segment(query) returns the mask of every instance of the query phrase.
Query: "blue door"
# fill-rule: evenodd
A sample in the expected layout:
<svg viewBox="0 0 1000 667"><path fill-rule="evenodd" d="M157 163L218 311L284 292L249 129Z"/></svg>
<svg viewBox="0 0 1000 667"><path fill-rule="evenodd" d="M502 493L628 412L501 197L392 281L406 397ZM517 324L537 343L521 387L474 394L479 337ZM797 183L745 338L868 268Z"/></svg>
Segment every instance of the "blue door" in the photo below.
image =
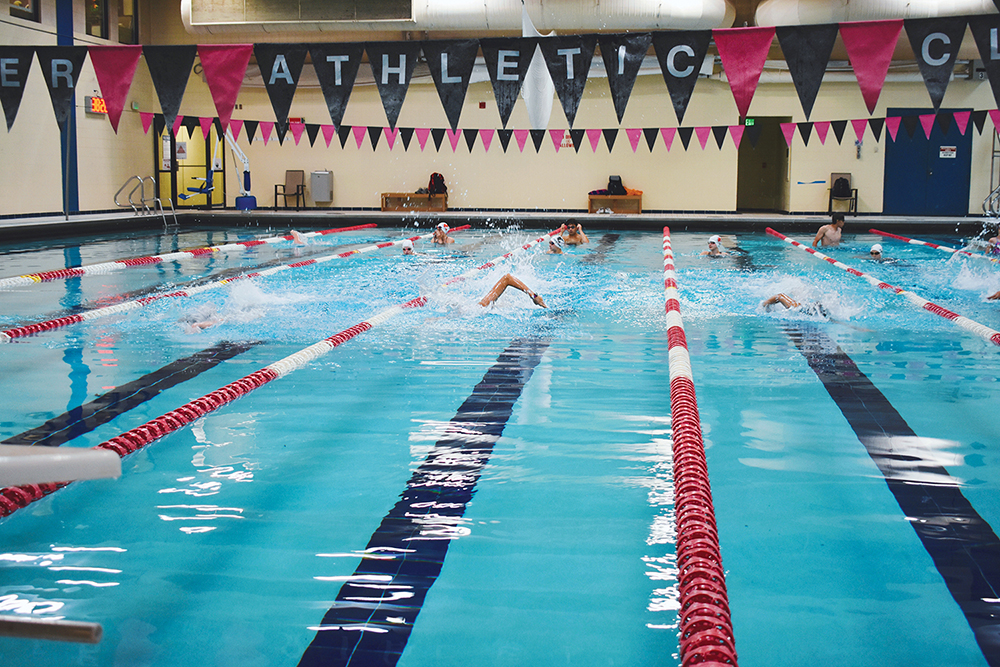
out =
<svg viewBox="0 0 1000 667"><path fill-rule="evenodd" d="M929 140L919 122L911 138L904 125L900 125L895 142L887 136L885 147L883 214L913 215L966 216L969 211L972 136L972 123L968 124L964 136L952 121L946 133L942 132L939 124L935 121ZM914 116L930 113L934 110L889 108L886 116Z"/></svg>

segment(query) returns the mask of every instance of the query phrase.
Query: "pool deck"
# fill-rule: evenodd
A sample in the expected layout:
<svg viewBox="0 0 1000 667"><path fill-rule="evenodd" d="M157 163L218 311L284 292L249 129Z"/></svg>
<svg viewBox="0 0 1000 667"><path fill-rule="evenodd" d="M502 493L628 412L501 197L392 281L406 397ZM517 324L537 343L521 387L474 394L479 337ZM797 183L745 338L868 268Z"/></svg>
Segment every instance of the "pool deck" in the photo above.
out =
<svg viewBox="0 0 1000 667"><path fill-rule="evenodd" d="M831 219L829 214L688 212L625 214L590 214L585 211L486 211L452 210L445 212L384 212L376 210L333 210L312 208L299 211L262 209L249 212L234 210L181 210L177 216L183 228L246 226L250 227L320 229L369 223L398 228L401 220L407 225L425 229L439 221L446 221L453 226L469 224L477 228L504 227L515 222L527 228L542 228L567 222L579 222L585 229L658 230L667 225L674 231L764 231L768 226L783 232L813 232ZM1 218L0 223L0 238L28 238L100 231L126 231L130 228L152 229L164 225L160 215L140 215L116 211L71 214L68 218L62 214ZM847 215L845 229L847 233L863 232L875 228L907 235L923 233L942 233L968 236L978 234L987 218L983 216L951 217L895 216L863 213L859 215ZM173 217L168 213L167 219L172 225Z"/></svg>

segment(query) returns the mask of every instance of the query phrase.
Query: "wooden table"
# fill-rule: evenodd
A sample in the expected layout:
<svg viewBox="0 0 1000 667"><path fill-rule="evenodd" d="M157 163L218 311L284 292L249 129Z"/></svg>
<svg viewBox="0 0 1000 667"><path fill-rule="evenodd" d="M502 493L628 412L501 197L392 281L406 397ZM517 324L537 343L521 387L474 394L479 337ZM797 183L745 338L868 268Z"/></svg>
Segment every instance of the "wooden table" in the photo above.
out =
<svg viewBox="0 0 1000 667"><path fill-rule="evenodd" d="M447 211L447 194L391 193L381 193L381 211L409 211L413 210L442 211Z"/></svg>
<svg viewBox="0 0 1000 667"><path fill-rule="evenodd" d="M634 213L638 214L642 212L642 195L596 195L590 194L589 196L589 213L596 213L599 209L604 208L610 209L613 213Z"/></svg>

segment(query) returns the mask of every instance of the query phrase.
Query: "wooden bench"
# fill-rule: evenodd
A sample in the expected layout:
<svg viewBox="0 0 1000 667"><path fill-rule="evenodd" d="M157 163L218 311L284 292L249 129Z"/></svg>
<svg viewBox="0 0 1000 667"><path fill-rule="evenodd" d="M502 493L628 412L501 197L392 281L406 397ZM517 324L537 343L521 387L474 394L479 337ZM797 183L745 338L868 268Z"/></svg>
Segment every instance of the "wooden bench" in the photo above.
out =
<svg viewBox="0 0 1000 667"><path fill-rule="evenodd" d="M428 211L447 211L447 194L390 193L381 193L381 211L423 210Z"/></svg>
<svg viewBox="0 0 1000 667"><path fill-rule="evenodd" d="M638 214L642 212L642 195L596 195L590 194L589 196L589 213L595 213L600 209L604 208L609 209L614 213L633 213Z"/></svg>

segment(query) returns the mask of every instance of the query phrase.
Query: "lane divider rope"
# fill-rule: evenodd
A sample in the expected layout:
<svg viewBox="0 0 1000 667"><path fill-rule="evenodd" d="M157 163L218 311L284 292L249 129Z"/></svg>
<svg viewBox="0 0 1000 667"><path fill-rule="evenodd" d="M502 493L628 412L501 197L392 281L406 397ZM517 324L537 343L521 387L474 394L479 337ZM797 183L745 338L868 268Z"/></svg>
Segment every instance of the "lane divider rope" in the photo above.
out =
<svg viewBox="0 0 1000 667"><path fill-rule="evenodd" d="M421 307L427 303L427 297L421 296L382 311L374 316L267 366L225 386L100 444L94 448L113 451L124 457L252 391L257 388L292 372L366 331L409 309ZM0 489L0 519L70 484L69 482L30 484ZM559 231L555 230L445 282L442 286L466 279L472 275L543 241Z"/></svg>
<svg viewBox="0 0 1000 667"><path fill-rule="evenodd" d="M669 228L663 228L664 283L667 330L674 482L674 496L679 599L680 656L682 666L701 664L738 665L723 566L691 365L680 307L677 280Z"/></svg>
<svg viewBox="0 0 1000 667"><path fill-rule="evenodd" d="M127 268L142 266L235 250L244 250L249 247L277 243L293 239L292 235L287 235L199 248L171 253L126 259L62 269L47 271L0 279L0 289L38 284L49 281L79 277L85 275L100 275L109 274ZM305 238L377 227L375 223L303 233Z"/></svg>
<svg viewBox="0 0 1000 667"><path fill-rule="evenodd" d="M902 241L909 244L929 247L949 253L983 259L996 263L1000 263L1000 260L981 254L972 253L965 250L957 249L928 242L910 238L874 229L869 229L869 232L877 235Z"/></svg>
<svg viewBox="0 0 1000 667"><path fill-rule="evenodd" d="M406 240L415 241L432 237L432 233L425 234L389 242L373 244L353 250L287 264L259 271L207 283L187 289L145 297L62 317L0 331L0 343L8 342L15 338L19 338L78 323L138 309L165 298L184 298L225 286L239 280L269 276L287 270L331 261L402 244ZM459 231L470 229L469 224L450 231Z"/></svg>
<svg viewBox="0 0 1000 667"><path fill-rule="evenodd" d="M812 248L790 238L768 227L767 233L783 240L845 271L850 274L863 279L876 288L892 291L897 295L902 296L918 307L950 321L960 327L993 343L1000 346L1000 333L984 325L927 300L914 293L892 285L842 263Z"/></svg>

